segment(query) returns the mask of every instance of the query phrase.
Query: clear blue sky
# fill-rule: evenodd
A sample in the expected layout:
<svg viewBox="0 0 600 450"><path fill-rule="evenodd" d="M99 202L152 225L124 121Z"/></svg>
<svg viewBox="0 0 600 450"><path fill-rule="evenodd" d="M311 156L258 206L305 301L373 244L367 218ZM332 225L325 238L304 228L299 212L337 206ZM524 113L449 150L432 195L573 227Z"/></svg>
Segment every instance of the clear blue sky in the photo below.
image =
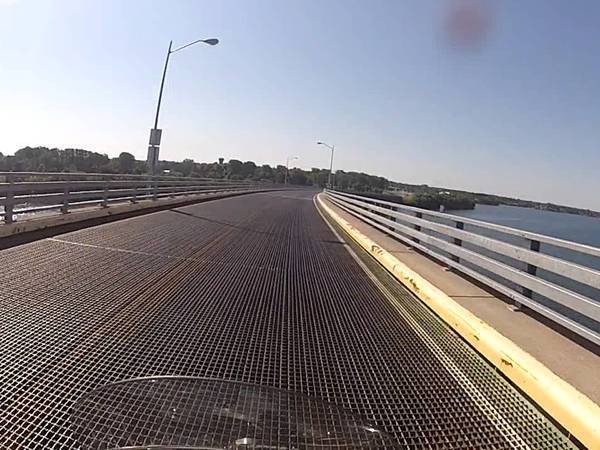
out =
<svg viewBox="0 0 600 450"><path fill-rule="evenodd" d="M336 168L380 174L393 180L473 190L600 209L600 2L595 0L571 2L562 0L508 0L490 3L493 18L488 35L478 49L453 49L444 37L443 17L450 0L331 1L327 0L97 1L0 0L0 150L6 155L25 145L86 148L114 156L125 150L144 160L166 48L171 38L177 45L202 37L219 37L222 43L215 47L195 46L174 55L167 79L160 125L164 130L161 159L212 161L220 156L273 164L283 164L287 155L299 156L298 167L328 166L327 150L314 144L319 139L337 145Z"/></svg>

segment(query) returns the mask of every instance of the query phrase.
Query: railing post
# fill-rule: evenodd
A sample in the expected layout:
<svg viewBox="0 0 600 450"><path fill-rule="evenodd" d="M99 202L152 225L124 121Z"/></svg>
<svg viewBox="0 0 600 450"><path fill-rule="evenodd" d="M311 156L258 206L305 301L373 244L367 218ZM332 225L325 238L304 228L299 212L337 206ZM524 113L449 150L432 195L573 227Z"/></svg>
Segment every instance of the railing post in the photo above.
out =
<svg viewBox="0 0 600 450"><path fill-rule="evenodd" d="M14 180L12 174L9 174L5 177L8 184L8 189L6 195L4 209L4 221L7 225L13 223L14 198L14 186L13 184Z"/></svg>
<svg viewBox="0 0 600 450"><path fill-rule="evenodd" d="M153 188L152 198L153 200L157 200L158 198L158 191L157 193L158 185L158 180L154 179L152 181L152 190Z"/></svg>
<svg viewBox="0 0 600 450"><path fill-rule="evenodd" d="M464 228L464 223L460 221L456 221L455 227L458 229L463 230ZM462 240L457 238L454 238L453 243L458 246L462 246ZM457 262L461 261L459 257L455 255L451 255L451 259L456 262Z"/></svg>
<svg viewBox="0 0 600 450"><path fill-rule="evenodd" d="M63 192L63 200L62 205L60 210L62 214L67 214L68 212L70 191L69 182L67 179L66 184L66 185Z"/></svg>
<svg viewBox="0 0 600 450"><path fill-rule="evenodd" d="M539 252L540 248L540 242L536 240L530 239L530 250L537 252ZM526 270L528 274L535 276L537 273L537 266L528 263ZM522 292L525 297L532 298L532 292L529 288L522 287Z"/></svg>
<svg viewBox="0 0 600 450"><path fill-rule="evenodd" d="M108 180L105 179L103 185L103 193L102 202L101 204L102 208L107 208L108 206Z"/></svg>
<svg viewBox="0 0 600 450"><path fill-rule="evenodd" d="M389 220L394 222L398 221L396 219L396 217L390 215L389 217L388 215ZM389 209L394 212L397 211L397 208L393 206L390 205ZM395 231L395 227L391 226L389 227L390 231Z"/></svg>
<svg viewBox="0 0 600 450"><path fill-rule="evenodd" d="M421 226L417 225L413 225L415 230L420 232L421 230ZM422 213L420 212L416 212L415 217L421 219L422 217ZM414 238L413 236L412 240L417 243L421 242L420 241L418 238Z"/></svg>
<svg viewBox="0 0 600 450"><path fill-rule="evenodd" d="M130 200L132 204L136 204L137 202L137 185L134 185L133 194L133 196L131 200Z"/></svg>

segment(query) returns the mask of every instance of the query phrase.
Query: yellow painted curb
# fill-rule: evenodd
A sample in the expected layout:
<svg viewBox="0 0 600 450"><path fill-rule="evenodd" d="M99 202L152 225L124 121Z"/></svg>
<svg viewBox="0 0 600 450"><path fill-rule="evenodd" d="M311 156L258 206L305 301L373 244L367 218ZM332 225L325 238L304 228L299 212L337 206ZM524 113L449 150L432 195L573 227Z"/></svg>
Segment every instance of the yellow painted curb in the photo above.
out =
<svg viewBox="0 0 600 450"><path fill-rule="evenodd" d="M320 193L317 198L320 207L352 238L459 334L570 433L590 449L600 449L600 407L587 397L555 374L543 364L456 302L452 298L415 272L342 218L322 200Z"/></svg>

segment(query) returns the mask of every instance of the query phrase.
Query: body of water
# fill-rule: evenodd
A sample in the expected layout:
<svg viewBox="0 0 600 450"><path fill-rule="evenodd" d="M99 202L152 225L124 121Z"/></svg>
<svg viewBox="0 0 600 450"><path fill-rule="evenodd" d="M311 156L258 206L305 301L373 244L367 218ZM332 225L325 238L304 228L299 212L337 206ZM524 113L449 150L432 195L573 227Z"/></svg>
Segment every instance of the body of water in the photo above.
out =
<svg viewBox="0 0 600 450"><path fill-rule="evenodd" d="M532 209L520 207L506 206L477 205L473 210L448 211L450 214L462 216L538 233L563 239L600 247L600 218Z"/></svg>
<svg viewBox="0 0 600 450"><path fill-rule="evenodd" d="M477 205L475 210L450 211L451 214L497 224L598 247L600 247L600 218L553 212L520 207L506 206ZM559 275L539 268L536 276L578 293L596 301L600 301L600 291L590 286L584 285ZM562 248L542 244L540 251L581 265L600 270L600 258ZM583 324L593 330L600 332L600 324L592 319L543 297L534 292L533 299ZM528 247L528 241L514 236L503 237L491 231L478 228L477 232L497 239L501 239L516 245ZM504 263L525 270L525 263L516 263L509 258L483 249L477 249L468 244L464 245ZM518 286L493 274L487 274L492 278L518 291L522 290ZM476 231L473 227L465 223L465 230ZM473 266L474 270L481 270Z"/></svg>

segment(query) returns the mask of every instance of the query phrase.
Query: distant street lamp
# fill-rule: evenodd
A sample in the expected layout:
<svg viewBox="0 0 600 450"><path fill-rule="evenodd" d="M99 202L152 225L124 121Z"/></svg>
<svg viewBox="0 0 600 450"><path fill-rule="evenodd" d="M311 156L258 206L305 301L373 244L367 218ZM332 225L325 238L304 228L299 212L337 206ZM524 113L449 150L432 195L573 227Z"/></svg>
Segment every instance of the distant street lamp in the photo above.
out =
<svg viewBox="0 0 600 450"><path fill-rule="evenodd" d="M170 55L183 49L198 43L202 43L213 46L219 43L219 39L214 38L204 39L194 41L172 50L172 41L170 41L163 71L159 94L154 125L155 126L151 129L147 161L151 173L155 174L159 156L159 146L160 146L162 130L158 128L158 121L162 97L166 74Z"/></svg>
<svg viewBox="0 0 600 450"><path fill-rule="evenodd" d="M330 168L328 180L328 186L329 188L333 188L332 180L334 151L335 146L329 145L326 143L320 141L316 143L318 144L316 145L322 145L330 149L331 151Z"/></svg>
<svg viewBox="0 0 600 450"><path fill-rule="evenodd" d="M298 157L294 156L288 156L286 162L286 168L284 184L288 185L288 178L289 166L289 162L295 160L299 159Z"/></svg>

